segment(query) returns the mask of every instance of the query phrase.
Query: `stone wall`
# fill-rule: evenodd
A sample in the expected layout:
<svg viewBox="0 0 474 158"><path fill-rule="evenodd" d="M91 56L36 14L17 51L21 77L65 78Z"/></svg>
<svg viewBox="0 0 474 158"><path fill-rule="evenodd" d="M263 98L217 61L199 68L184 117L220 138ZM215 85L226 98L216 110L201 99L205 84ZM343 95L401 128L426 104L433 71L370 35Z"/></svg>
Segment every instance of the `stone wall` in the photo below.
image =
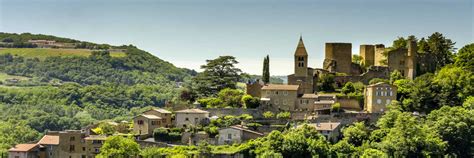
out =
<svg viewBox="0 0 474 158"><path fill-rule="evenodd" d="M213 116L223 117L228 115L232 115L237 116L244 114L248 114L252 116L256 119L261 118L263 118L262 113L263 110L257 109L251 109L233 108L203 108L201 109L210 112L209 115L210 116L212 117Z"/></svg>
<svg viewBox="0 0 474 158"><path fill-rule="evenodd" d="M389 79L390 72L388 68L389 67L378 66L368 67L368 71L360 75L356 76L335 76L335 80L336 84L340 85L344 85L347 82L361 82L365 84L368 84L370 80L374 78L378 78Z"/></svg>
<svg viewBox="0 0 474 158"><path fill-rule="evenodd" d="M383 53L385 50L385 46L382 44L377 44L376 46L375 44L375 49L374 62L374 66L385 66L385 65L381 63L381 61L386 59L386 58L383 54Z"/></svg>
<svg viewBox="0 0 474 158"><path fill-rule="evenodd" d="M359 111L363 110L363 104L361 104L361 102L356 99L352 98L342 97L338 97L336 102L340 103L342 109L346 109Z"/></svg>
<svg viewBox="0 0 474 158"><path fill-rule="evenodd" d="M325 48L325 61L323 66L326 70L330 70L330 69L336 72L339 72L349 74L351 73L352 53L352 44L350 43L326 43ZM335 68L330 68L331 66Z"/></svg>
<svg viewBox="0 0 474 158"><path fill-rule="evenodd" d="M373 45L360 45L360 51L359 55L363 58L362 61L366 66L372 66L374 65L375 55L375 46Z"/></svg>

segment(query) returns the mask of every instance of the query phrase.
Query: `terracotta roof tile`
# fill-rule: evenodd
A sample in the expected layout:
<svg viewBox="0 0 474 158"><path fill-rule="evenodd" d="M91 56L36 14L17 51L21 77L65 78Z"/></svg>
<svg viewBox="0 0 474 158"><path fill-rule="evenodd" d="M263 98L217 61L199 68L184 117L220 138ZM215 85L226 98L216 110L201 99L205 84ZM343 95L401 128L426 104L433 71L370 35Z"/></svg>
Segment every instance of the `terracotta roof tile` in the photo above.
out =
<svg viewBox="0 0 474 158"><path fill-rule="evenodd" d="M8 150L11 152L13 151L14 152L26 152L31 150L40 145L38 144L17 144L16 146Z"/></svg>
<svg viewBox="0 0 474 158"><path fill-rule="evenodd" d="M196 109L187 109L174 112L176 113L208 113L210 112L206 111L200 109L194 108Z"/></svg>
<svg viewBox="0 0 474 158"><path fill-rule="evenodd" d="M39 140L38 144L55 145L58 145L59 143L59 136L49 135L44 135L40 141Z"/></svg>
<svg viewBox="0 0 474 158"><path fill-rule="evenodd" d="M285 85L273 84L269 84L262 87L262 90L286 90L297 91L299 87L299 85Z"/></svg>

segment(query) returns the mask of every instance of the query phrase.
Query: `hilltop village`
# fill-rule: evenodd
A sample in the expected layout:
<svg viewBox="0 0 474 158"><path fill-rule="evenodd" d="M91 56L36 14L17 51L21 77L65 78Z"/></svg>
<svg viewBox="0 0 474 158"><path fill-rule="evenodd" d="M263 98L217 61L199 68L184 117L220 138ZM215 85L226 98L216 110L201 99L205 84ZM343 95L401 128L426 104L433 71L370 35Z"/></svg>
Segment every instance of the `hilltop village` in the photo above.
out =
<svg viewBox="0 0 474 158"><path fill-rule="evenodd" d="M80 130L48 131L39 142L31 144L19 144L9 150L10 157L25 155L47 155L44 157L93 157L100 153L100 149L105 140L111 133L103 132L108 128L127 133L134 136L137 143L144 147L149 146L163 147L177 145L197 145L202 142L218 145L241 143L253 139L264 136L274 130L283 130L288 124L297 128L304 122L314 127L331 142L337 142L341 137L341 130L345 125L364 120L375 122L382 113L387 110L387 105L396 100L397 88L385 82L368 83L372 78L389 79L391 73L398 70L405 78L413 79L416 73L415 69L416 61L415 54L416 44L410 42L407 49L386 50L383 45L360 45L361 64L352 63L352 45L348 43L326 43L324 68L310 68L308 62L308 55L302 37L300 37L294 55L294 74L288 75L288 84L269 84L257 79L247 81L246 94L259 99L260 105L256 109L224 108L207 108L196 101L194 108L176 107L166 109L160 108L153 108L134 117L131 123L124 121L119 123L109 122L88 126ZM364 84L362 96L351 96L340 93L329 93L323 92L317 83L322 77L329 74L334 75L333 81L341 88L348 82L359 82ZM45 48L52 46L62 48L64 44L57 44L53 41L39 40L28 41ZM227 124L219 128L209 128L209 125L221 123ZM382 55L388 51L388 55Z"/></svg>
<svg viewBox="0 0 474 158"><path fill-rule="evenodd" d="M232 56L223 56L206 62L201 73L176 67L131 45L117 46L97 44L50 36L26 34L4 34L0 44L0 83L0 110L5 110L4 117L11 120L0 125L23 133L33 131L38 133L15 134L10 132L9 137L29 137L3 147L9 158L48 158L63 157L76 158L109 157L211 157L232 158L255 157L349 157L353 156L380 157L396 156L407 157L437 156L448 154L463 156L470 155L458 151L473 150L468 144L465 148L453 149L453 144L471 143L470 138L450 140L451 135L462 136L471 135L463 132L473 124L468 121L474 101L472 83L473 79L469 62L457 58L454 66L447 64L436 67L440 60L431 55L425 39L418 40L414 37L397 39L391 47L380 44L360 44L359 54L352 52L352 43L325 43L325 57L322 68L312 68L308 57L315 54L307 51L302 36L296 42L295 52L287 52L292 56L294 72L287 76L287 83L282 83L269 75L269 64L270 56L264 58L262 76L245 74L233 66L238 61ZM439 33L433 33L430 41L451 41ZM450 126L461 133L443 133L444 126ZM49 53L47 57L35 56L40 51ZM446 49L447 55L454 48L451 42ZM10 123L25 118L29 120L16 124ZM471 43L462 52L474 48Z"/></svg>

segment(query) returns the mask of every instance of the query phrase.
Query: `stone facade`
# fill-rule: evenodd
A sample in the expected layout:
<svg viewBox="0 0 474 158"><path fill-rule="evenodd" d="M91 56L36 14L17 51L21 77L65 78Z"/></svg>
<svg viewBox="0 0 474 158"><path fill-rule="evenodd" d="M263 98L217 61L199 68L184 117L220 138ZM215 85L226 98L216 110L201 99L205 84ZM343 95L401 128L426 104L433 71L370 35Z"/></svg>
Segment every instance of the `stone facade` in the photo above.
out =
<svg viewBox="0 0 474 158"><path fill-rule="evenodd" d="M255 131L250 130L245 127L239 126L230 126L232 127L224 128L219 130L219 134L217 142L218 145L222 145L229 144L229 145L237 143L241 143L251 139L255 139L263 136L263 134Z"/></svg>
<svg viewBox="0 0 474 158"><path fill-rule="evenodd" d="M161 122L161 126L167 127L171 127L172 125L172 121L171 114L173 113L167 110L158 108L155 108L144 112L143 114L148 115L154 115L159 117L162 118Z"/></svg>
<svg viewBox="0 0 474 158"><path fill-rule="evenodd" d="M260 91L261 93L261 88L262 88L264 84L263 83L261 80L257 79L258 80L252 81L247 82L246 87L246 94L251 95L253 97L261 97Z"/></svg>
<svg viewBox="0 0 474 158"><path fill-rule="evenodd" d="M262 88L261 95L262 95L261 100L262 104L267 107L282 111L291 111L295 110L295 106L297 99L297 98L300 93L298 91L300 86L296 85L276 85L268 84L270 85L266 85Z"/></svg>
<svg viewBox="0 0 474 158"><path fill-rule="evenodd" d="M378 83L376 84L368 85L364 93L365 99L365 104L364 109L369 113L382 113L387 110L386 106L392 102L390 101L396 100L397 92L397 87L389 84L383 83Z"/></svg>
<svg viewBox="0 0 474 158"><path fill-rule="evenodd" d="M352 52L352 44L350 43L326 43L325 46L325 59L323 65L324 69L328 70L331 72L338 72L342 73L351 74Z"/></svg>
<svg viewBox="0 0 474 158"><path fill-rule="evenodd" d="M308 54L306 50L301 36L294 54L294 74L288 75L288 84L291 85L299 85L302 92L303 93L312 93L315 91L316 87L316 82L317 80L314 75L314 69L308 67Z"/></svg>
<svg viewBox="0 0 474 158"><path fill-rule="evenodd" d="M175 114L175 126L181 128L187 128L192 126L195 127L200 124L209 120L209 112L203 110L197 109L186 109L184 110L176 111Z"/></svg>
<svg viewBox="0 0 474 158"><path fill-rule="evenodd" d="M375 47L374 64L374 66L387 66L381 61L383 61L387 58L382 54L384 54L385 48L386 47L382 44L376 44Z"/></svg>
<svg viewBox="0 0 474 158"><path fill-rule="evenodd" d="M375 57L375 46L373 45L360 45L360 52L359 54L362 58L362 63L367 66L372 66L374 65Z"/></svg>
<svg viewBox="0 0 474 158"><path fill-rule="evenodd" d="M163 119L160 117L154 115L146 114L142 114L137 116L133 118L134 124L133 129L134 133L139 134L137 135L149 136L153 135L153 131L155 128L164 127L164 126L162 123Z"/></svg>

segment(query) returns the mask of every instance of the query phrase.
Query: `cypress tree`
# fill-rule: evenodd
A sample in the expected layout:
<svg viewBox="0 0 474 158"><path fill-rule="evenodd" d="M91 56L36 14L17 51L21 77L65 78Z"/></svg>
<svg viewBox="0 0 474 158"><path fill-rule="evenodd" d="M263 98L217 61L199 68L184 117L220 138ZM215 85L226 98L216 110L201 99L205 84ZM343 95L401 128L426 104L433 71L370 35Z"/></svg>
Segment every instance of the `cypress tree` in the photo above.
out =
<svg viewBox="0 0 474 158"><path fill-rule="evenodd" d="M269 63L269 56L267 55L264 59L263 68L262 81L265 83L269 83L270 81Z"/></svg>

